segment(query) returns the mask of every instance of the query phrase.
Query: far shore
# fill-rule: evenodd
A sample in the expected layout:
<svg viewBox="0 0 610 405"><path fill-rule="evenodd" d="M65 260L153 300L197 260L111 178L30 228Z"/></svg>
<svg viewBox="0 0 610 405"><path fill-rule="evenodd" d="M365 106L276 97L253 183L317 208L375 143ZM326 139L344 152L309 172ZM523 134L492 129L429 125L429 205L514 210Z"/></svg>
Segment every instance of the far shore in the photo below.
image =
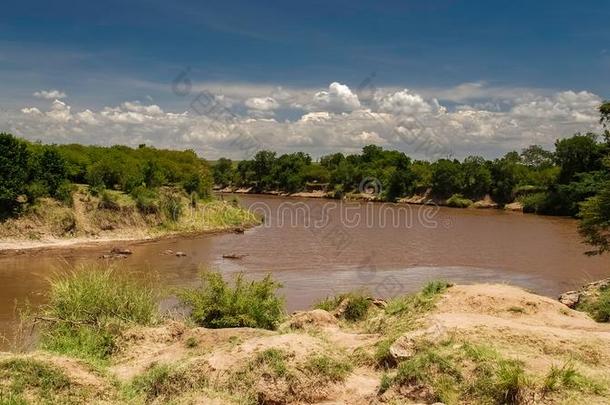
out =
<svg viewBox="0 0 610 405"><path fill-rule="evenodd" d="M241 227L232 227L221 229L214 229L192 232L175 232L156 235L136 235L93 237L56 238L41 240L19 240L15 239L11 240L5 240L0 242L0 255L19 255L19 254L43 252L51 249L55 250L70 249L93 248L122 243L130 246L164 240L191 238L231 233L240 233L245 229L253 227L253 225Z"/></svg>
<svg viewBox="0 0 610 405"><path fill-rule="evenodd" d="M274 196L288 198L302 198L323 199L338 200L328 192L322 191L305 191L293 193L288 193L276 190L272 191L255 191L252 187L248 188L226 188L213 190L220 195L234 194L249 195L261 195ZM474 202L468 207L463 208L488 209L502 209L515 212L523 212L523 205L517 201L501 206L495 202L487 195L480 200ZM415 195L399 199L395 204L426 205L431 205L451 207L446 200L435 198L430 198L429 191L422 195ZM353 201L380 202L380 203L387 202L370 193L348 193L340 200Z"/></svg>

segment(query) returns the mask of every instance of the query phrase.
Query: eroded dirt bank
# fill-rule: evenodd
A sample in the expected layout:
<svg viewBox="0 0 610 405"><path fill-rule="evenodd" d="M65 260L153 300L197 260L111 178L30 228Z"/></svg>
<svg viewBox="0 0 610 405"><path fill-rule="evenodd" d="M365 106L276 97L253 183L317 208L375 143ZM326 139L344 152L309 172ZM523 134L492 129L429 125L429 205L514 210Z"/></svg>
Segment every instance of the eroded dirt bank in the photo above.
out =
<svg viewBox="0 0 610 405"><path fill-rule="evenodd" d="M228 329L208 329L191 326L181 321L167 321L157 327L134 327L122 335L118 350L106 364L94 366L83 361L42 352L21 355L3 354L0 358L0 386L7 387L19 380L24 385L25 397L35 403L45 401L107 403L283 404L288 403L344 404L411 403L610 403L608 387L610 372L610 325L597 323L586 314L572 310L555 300L532 294L511 285L457 285L435 294L420 294L384 302L374 301L365 319L353 322L345 320L345 304L327 312L321 309L291 314L276 332L246 328ZM44 372L29 373L42 367Z"/></svg>

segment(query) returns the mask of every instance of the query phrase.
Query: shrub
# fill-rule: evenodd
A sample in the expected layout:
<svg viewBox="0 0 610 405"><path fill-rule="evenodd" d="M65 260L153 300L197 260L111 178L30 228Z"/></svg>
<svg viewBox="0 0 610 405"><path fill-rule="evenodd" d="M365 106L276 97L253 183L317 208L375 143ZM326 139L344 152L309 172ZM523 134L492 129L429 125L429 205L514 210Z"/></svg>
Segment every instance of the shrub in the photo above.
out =
<svg viewBox="0 0 610 405"><path fill-rule="evenodd" d="M201 287L196 289L189 289L178 292L178 296L181 302L192 309L191 317L199 325L212 328L237 327L250 327L268 329L275 329L283 316L283 299L276 296L276 290L282 286L271 279L269 274L261 280L247 282L241 272L234 277L234 287L230 287L219 272L202 272L201 277Z"/></svg>
<svg viewBox="0 0 610 405"><path fill-rule="evenodd" d="M610 287L605 289L601 290L598 296L594 298L587 298L580 304L579 304L577 309L583 311L588 312L591 316L594 319L598 322L610 322Z"/></svg>
<svg viewBox="0 0 610 405"><path fill-rule="evenodd" d="M368 297L368 295L363 292L349 292L351 293L340 294L333 297L328 297L315 304L314 307L319 309L323 309L330 312L338 309L341 304L345 305L342 315L347 321L359 321L365 319L371 306L371 301Z"/></svg>
<svg viewBox="0 0 610 405"><path fill-rule="evenodd" d="M467 208L473 204L473 201L469 199L465 198L460 194L453 194L446 202L447 205L451 207L463 208Z"/></svg>
<svg viewBox="0 0 610 405"><path fill-rule="evenodd" d="M173 222L177 222L182 214L183 207L180 195L173 193L165 193L161 200L161 206L166 217L168 219Z"/></svg>
<svg viewBox="0 0 610 405"><path fill-rule="evenodd" d="M432 280L427 283L423 288L421 292L424 296L428 297L432 297L442 293L448 288L452 286L452 284L446 281L442 280Z"/></svg>
<svg viewBox="0 0 610 405"><path fill-rule="evenodd" d="M133 189L131 194L135 201L137 209L144 214L155 214L159 212L159 204L158 202L159 198L157 193L155 190L147 188L143 186L138 186Z"/></svg>
<svg viewBox="0 0 610 405"><path fill-rule="evenodd" d="M100 194L100 199L98 207L102 209L115 210L120 210L120 206L118 202L118 199L115 194L110 193L108 190L103 190Z"/></svg>
<svg viewBox="0 0 610 405"><path fill-rule="evenodd" d="M523 212L530 213L543 213L547 211L548 201L548 193L544 192L538 192L519 197L519 200L523 206Z"/></svg>
<svg viewBox="0 0 610 405"><path fill-rule="evenodd" d="M41 343L44 348L62 353L72 354L82 358L104 359L115 350L115 339L122 329L129 324L150 324L155 320L157 306L155 293L153 289L122 274L112 267L106 268L83 268L56 276L51 281L48 304L43 306L38 319L44 320Z"/></svg>
<svg viewBox="0 0 610 405"><path fill-rule="evenodd" d="M76 189L75 185L64 180L58 187L54 194L55 198L67 205L72 207L73 201L72 196Z"/></svg>

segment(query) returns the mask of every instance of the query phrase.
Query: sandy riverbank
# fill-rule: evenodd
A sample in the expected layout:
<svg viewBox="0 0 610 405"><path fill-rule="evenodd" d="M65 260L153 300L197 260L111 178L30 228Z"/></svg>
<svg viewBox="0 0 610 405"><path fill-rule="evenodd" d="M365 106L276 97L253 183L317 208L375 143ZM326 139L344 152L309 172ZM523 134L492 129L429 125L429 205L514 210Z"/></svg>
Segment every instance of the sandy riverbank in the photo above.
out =
<svg viewBox="0 0 610 405"><path fill-rule="evenodd" d="M34 382L25 388L29 399L36 400L50 395L57 400L99 401L110 404L123 403L128 399L133 403L222 404L262 403L267 404L328 404L479 403L531 403L536 404L579 403L606 404L610 371L610 325L596 323L586 314L572 310L555 300L533 294L512 286L485 284L454 286L438 293L400 298L391 302L375 301L364 319L352 322L344 318L345 304L328 311L320 309L292 314L274 331L247 328L211 329L190 326L179 320L169 320L157 326L131 328L121 336L117 350L102 369L77 359L44 352L0 355L0 382L5 386L29 369L6 373L6 368L29 362L31 369L45 367L64 376L64 384L41 391Z"/></svg>

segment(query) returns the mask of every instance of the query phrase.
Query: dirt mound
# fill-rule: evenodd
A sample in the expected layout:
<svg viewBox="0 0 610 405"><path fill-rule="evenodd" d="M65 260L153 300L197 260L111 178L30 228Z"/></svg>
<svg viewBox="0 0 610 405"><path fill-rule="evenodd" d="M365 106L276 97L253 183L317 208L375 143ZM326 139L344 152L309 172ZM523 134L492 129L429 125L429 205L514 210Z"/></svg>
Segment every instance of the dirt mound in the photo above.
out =
<svg viewBox="0 0 610 405"><path fill-rule="evenodd" d="M584 364L595 368L598 363L610 361L610 325L597 323L584 313L575 311L555 300L527 292L519 288L506 285L470 285L451 287L438 304L436 310L428 316L427 322L450 333L466 337L479 342L492 343L506 353L525 362L526 366L533 370L544 370L553 364L559 364L572 358L581 360Z"/></svg>
<svg viewBox="0 0 610 405"><path fill-rule="evenodd" d="M172 321L157 327L136 327L125 332L122 336L118 344L120 351L115 357L111 370L120 380L127 380L141 373L155 364L162 363L173 363L193 354L193 350L197 349L197 353L219 349L225 345L232 346L235 342L254 337L269 334L270 332L262 330L247 328L219 329L189 328L182 322Z"/></svg>

